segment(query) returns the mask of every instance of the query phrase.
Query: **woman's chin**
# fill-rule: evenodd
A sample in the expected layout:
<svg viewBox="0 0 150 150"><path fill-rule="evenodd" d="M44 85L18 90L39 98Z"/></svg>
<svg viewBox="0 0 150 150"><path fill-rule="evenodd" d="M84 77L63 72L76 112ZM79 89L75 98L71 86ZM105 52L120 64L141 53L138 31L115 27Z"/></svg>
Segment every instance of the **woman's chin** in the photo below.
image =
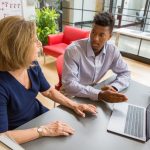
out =
<svg viewBox="0 0 150 150"><path fill-rule="evenodd" d="M32 57L32 62L37 60L38 56L38 53L36 56Z"/></svg>

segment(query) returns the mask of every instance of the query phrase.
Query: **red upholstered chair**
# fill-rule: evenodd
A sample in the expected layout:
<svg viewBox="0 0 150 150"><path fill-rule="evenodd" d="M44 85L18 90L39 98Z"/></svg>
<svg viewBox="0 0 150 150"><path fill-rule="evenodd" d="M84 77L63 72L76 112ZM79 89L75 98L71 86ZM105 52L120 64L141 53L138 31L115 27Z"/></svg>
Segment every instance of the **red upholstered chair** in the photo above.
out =
<svg viewBox="0 0 150 150"><path fill-rule="evenodd" d="M56 64L57 74L58 72L59 81L57 85L55 85L55 89L60 90L60 88L62 85L62 74L64 59L64 55L59 55L61 56L57 57Z"/></svg>
<svg viewBox="0 0 150 150"><path fill-rule="evenodd" d="M56 34L49 35L48 38L48 45L44 46L43 45L43 50L44 56L45 56L46 53L46 55L50 55L54 57L57 57L63 54L64 54L66 48L71 42L79 39L86 38L89 36L89 31L84 30L71 26L66 26L65 25L64 32ZM44 62L45 61L45 57L44 58Z"/></svg>
<svg viewBox="0 0 150 150"><path fill-rule="evenodd" d="M62 85L62 74L64 59L64 55L63 54L59 56L58 56L56 60L56 67L58 75L59 80L57 85L55 85L55 89L57 89L59 91ZM54 102L54 107L56 107L56 102Z"/></svg>

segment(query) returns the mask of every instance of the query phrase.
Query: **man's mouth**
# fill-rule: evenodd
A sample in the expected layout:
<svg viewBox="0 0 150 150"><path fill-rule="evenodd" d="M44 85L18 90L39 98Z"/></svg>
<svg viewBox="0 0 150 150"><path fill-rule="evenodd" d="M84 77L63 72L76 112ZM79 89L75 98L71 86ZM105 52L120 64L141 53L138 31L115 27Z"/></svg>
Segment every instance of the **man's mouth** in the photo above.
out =
<svg viewBox="0 0 150 150"><path fill-rule="evenodd" d="M92 44L92 47L99 47L99 45L97 44Z"/></svg>

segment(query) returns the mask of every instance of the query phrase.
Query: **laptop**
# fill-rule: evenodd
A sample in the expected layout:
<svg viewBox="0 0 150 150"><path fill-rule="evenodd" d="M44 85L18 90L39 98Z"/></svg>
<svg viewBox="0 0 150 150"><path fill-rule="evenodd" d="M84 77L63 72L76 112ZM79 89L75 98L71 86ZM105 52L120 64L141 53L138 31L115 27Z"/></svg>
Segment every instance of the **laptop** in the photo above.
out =
<svg viewBox="0 0 150 150"><path fill-rule="evenodd" d="M15 141L6 135L4 134L0 134L0 150L26 150L20 146L20 145L15 142L17 141Z"/></svg>
<svg viewBox="0 0 150 150"><path fill-rule="evenodd" d="M115 133L138 140L145 142L149 140L150 136L150 105L146 108L131 104L124 102L122 103L115 103L114 106L113 111L108 124L107 131Z"/></svg>

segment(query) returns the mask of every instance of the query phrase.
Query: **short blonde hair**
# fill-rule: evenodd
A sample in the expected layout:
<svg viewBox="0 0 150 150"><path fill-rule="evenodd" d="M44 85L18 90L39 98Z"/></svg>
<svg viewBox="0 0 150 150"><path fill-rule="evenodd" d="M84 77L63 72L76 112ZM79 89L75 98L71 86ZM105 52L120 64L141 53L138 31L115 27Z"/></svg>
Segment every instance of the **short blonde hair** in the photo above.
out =
<svg viewBox="0 0 150 150"><path fill-rule="evenodd" d="M35 23L32 21L27 21L23 18L19 16L9 16L0 20L0 71L12 71L23 68L28 68L31 64L31 57L33 41L35 41L33 39L35 35Z"/></svg>

